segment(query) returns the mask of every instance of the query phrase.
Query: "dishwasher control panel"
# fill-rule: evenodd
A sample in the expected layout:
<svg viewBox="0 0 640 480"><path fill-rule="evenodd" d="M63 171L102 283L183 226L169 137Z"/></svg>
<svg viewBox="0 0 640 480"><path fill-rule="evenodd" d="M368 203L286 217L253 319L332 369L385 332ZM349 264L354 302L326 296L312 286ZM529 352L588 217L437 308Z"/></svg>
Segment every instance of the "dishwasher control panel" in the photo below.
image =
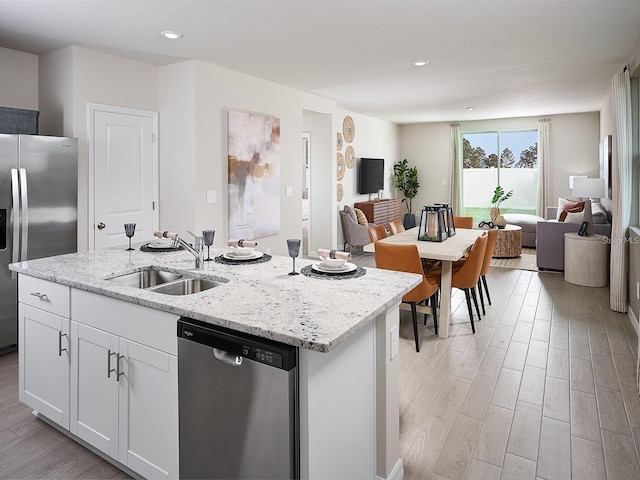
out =
<svg viewBox="0 0 640 480"><path fill-rule="evenodd" d="M297 366L297 349L293 346L251 335L245 334L228 329L207 324L191 319L182 319L178 323L178 337L224 351L229 354L238 356L280 369L289 371Z"/></svg>

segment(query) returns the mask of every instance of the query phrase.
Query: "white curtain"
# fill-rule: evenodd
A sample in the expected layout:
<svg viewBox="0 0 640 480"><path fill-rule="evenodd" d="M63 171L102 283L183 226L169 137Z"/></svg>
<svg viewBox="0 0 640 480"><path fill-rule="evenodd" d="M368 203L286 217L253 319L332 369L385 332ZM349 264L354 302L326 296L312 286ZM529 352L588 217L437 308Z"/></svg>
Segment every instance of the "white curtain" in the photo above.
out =
<svg viewBox="0 0 640 480"><path fill-rule="evenodd" d="M613 122L612 145L612 213L611 252L610 285L610 305L612 310L619 312L627 312L628 249L626 240L630 219L632 188L632 166L631 145L632 141L630 83L629 71L614 76L612 82L612 110Z"/></svg>
<svg viewBox="0 0 640 480"><path fill-rule="evenodd" d="M551 165L550 132L550 118L543 118L538 120L538 138L537 155L538 177L537 194L538 192L537 211L537 215L546 218L546 210L549 200L550 178L550 169L546 166Z"/></svg>
<svg viewBox="0 0 640 480"><path fill-rule="evenodd" d="M461 158L462 152L460 141L460 126L457 122L450 124L450 167L451 176L450 180L451 190L451 198L450 202L455 216L461 216L463 212L463 194L462 175L463 171Z"/></svg>

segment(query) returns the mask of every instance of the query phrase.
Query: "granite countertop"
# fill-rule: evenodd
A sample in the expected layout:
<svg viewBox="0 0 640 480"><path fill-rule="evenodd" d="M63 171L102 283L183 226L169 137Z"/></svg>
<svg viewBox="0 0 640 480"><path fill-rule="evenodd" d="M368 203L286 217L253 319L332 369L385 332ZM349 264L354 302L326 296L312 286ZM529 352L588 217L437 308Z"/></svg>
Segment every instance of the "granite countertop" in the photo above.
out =
<svg viewBox="0 0 640 480"><path fill-rule="evenodd" d="M402 296L421 282L420 275L366 268L366 274L357 278L334 280L314 278L303 275L289 276L293 262L290 257L273 256L270 261L256 264L226 265L207 260L203 271L194 269L194 257L186 251L163 253L140 252L138 243L134 251L125 251L126 246L51 257L11 264L9 268L16 272L198 320L319 352L329 352L361 328L401 300ZM179 272L186 276L202 277L225 281L225 284L200 293L181 296L167 295L119 284L107 279L149 266ZM296 270L318 262L297 258ZM228 249L211 248L211 258L226 253Z"/></svg>

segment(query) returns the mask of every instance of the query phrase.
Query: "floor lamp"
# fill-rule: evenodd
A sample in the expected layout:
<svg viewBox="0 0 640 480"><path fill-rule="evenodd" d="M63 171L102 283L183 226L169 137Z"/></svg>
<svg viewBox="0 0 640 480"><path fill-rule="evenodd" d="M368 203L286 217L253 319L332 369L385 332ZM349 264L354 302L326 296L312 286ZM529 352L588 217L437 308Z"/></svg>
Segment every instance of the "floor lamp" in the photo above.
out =
<svg viewBox="0 0 640 480"><path fill-rule="evenodd" d="M605 195L605 178L582 178L578 177L573 179L573 192L574 196L583 198L585 202L583 217L583 221L587 223L587 228L584 236L593 236L593 227L591 203L591 198L600 199Z"/></svg>

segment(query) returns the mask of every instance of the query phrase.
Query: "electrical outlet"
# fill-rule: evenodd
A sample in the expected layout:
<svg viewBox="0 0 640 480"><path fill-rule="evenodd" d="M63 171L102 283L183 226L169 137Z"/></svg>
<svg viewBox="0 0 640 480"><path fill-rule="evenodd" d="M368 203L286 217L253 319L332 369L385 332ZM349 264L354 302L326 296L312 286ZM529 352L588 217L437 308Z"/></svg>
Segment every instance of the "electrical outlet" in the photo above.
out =
<svg viewBox="0 0 640 480"><path fill-rule="evenodd" d="M447 185L447 181L446 179L442 179L442 186L446 186Z"/></svg>
<svg viewBox="0 0 640 480"><path fill-rule="evenodd" d="M394 326L389 330L390 338L390 360L392 360L398 355L399 351L399 331L398 326Z"/></svg>

